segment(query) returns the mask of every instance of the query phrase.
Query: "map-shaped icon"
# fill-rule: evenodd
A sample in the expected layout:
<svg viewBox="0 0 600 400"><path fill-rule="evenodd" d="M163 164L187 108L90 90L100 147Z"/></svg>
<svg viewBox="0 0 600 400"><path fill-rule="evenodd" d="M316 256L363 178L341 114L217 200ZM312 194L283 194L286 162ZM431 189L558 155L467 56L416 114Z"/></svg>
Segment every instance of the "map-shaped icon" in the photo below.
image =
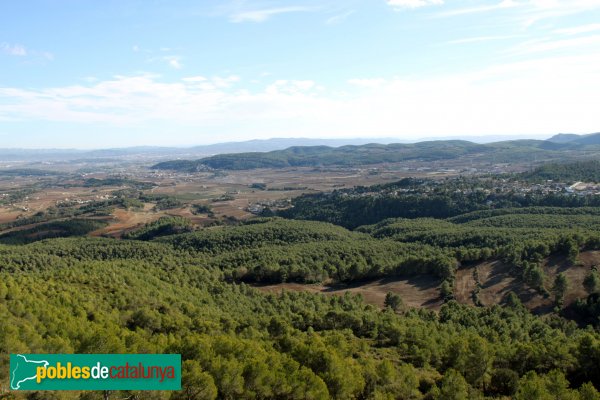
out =
<svg viewBox="0 0 600 400"><path fill-rule="evenodd" d="M12 370L10 384L11 390L19 390L22 383L28 381L37 379L37 368L41 366L46 367L49 365L49 362L45 360L31 360L21 354L17 354L15 358L16 364Z"/></svg>

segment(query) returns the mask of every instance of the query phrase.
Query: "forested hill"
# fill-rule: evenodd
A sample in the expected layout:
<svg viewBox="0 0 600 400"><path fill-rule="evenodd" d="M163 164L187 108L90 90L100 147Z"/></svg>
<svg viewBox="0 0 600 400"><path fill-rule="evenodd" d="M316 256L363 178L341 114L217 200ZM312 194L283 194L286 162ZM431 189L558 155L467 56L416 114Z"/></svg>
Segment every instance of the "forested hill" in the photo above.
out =
<svg viewBox="0 0 600 400"><path fill-rule="evenodd" d="M429 218L444 219L475 211L492 210L507 208L538 207L566 207L574 209L581 207L600 207L600 196L571 196L559 192L549 193L528 191L524 192L515 191L511 185L506 185L501 181L460 178L443 181L427 179L415 179L407 178L400 181L383 185L336 190L330 193L306 194L293 199L291 208L279 211L279 215L287 218L330 222L351 229L364 225L373 224L388 218Z"/></svg>
<svg viewBox="0 0 600 400"><path fill-rule="evenodd" d="M365 304L359 296L318 296L302 293L262 294L246 285L229 284L220 280L219 271L204 266L203 260L165 244L88 238L84 239L55 239L30 245L0 247L0 383L9 382L8 353L177 353L182 355L182 391L176 392L115 392L104 398L177 399L475 399L490 398L545 399L598 399L598 392L592 385L600 382L597 365L600 361L600 335L592 329L584 330L565 322L532 316L515 300L507 307L478 308L462 306L452 301L442 307L439 313L420 311L395 312L391 307L381 310ZM70 393L68 397L50 397L44 392L30 392L28 399L72 398L99 399L102 393ZM17 398L10 393L0 391L0 398Z"/></svg>
<svg viewBox="0 0 600 400"><path fill-rule="evenodd" d="M466 156L491 158L496 162L530 161L533 155L538 160L576 157L579 150L596 151L600 154L600 146L592 144L566 143L557 143L548 141L530 140L507 141L488 144L478 144L466 141L454 140L451 141L430 141L411 144L369 144L357 146L327 147L323 146L291 147L287 149L261 153L257 152L230 154L222 154L197 160L177 160L158 163L151 168L158 169L192 172L209 169L239 170L261 168L269 168L331 166L355 166L408 161L413 160L428 161L447 160Z"/></svg>
<svg viewBox="0 0 600 400"><path fill-rule="evenodd" d="M354 190L353 197L368 199L372 190L416 202L405 210L418 209L418 192L429 193L438 201L448 193L458 196L423 209L423 215L439 210L456 218L389 219L351 231L329 223L258 217L236 226L226 225L194 230L182 217L162 218L130 233L122 240L86 237L39 240L26 245L0 245L0 382L9 382L9 353L173 353L182 355L182 392L155 393L151 399L417 399L599 399L600 375L597 365L600 361L600 275L593 263L600 259L600 207L528 207L484 209L472 205L488 203L482 195L489 182L463 179L449 180L434 187L431 180L408 179L395 183ZM410 308L403 300L404 292L388 291L382 308L364 303L363 297L350 294L325 296L281 290L267 295L248 284L305 284L334 283L350 288L370 280L394 280L401 276L428 282L419 292L426 304L438 304L437 311ZM141 392L113 392L109 399L151 398ZM100 393L73 393L65 398L98 399ZM492 281L504 286L496 297L489 298ZM495 205L503 207L518 203L498 196ZM72 225L68 235L87 232L86 226ZM503 270L488 274L482 265L493 265ZM45 394L30 393L28 399L47 399ZM472 277L473 287L462 285L465 276ZM371 207L358 212L367 221ZM19 231L29 240L34 232ZM0 398L12 398L0 388Z"/></svg>
<svg viewBox="0 0 600 400"><path fill-rule="evenodd" d="M194 161L170 161L157 164L154 168L192 171L205 168L238 170L260 168L279 168L295 166L344 165L355 165L372 164L384 162L396 162L415 159L432 160L438 160L455 158L460 156L489 151L486 146L464 141L441 141L437 142L423 142L415 144L391 144L387 145L375 144L369 144L358 146L353 145L338 147L319 146L293 147L287 149L262 153L258 152L230 154L222 154Z"/></svg>
<svg viewBox="0 0 600 400"><path fill-rule="evenodd" d="M567 134L559 134L552 137L548 139L548 141L556 143L584 144L600 144L600 132L598 133L594 133L585 135Z"/></svg>
<svg viewBox="0 0 600 400"><path fill-rule="evenodd" d="M565 182L581 181L588 182L600 182L600 160L589 160L570 163L552 163L541 166L530 172L523 174L523 177L532 181L536 181L551 180Z"/></svg>

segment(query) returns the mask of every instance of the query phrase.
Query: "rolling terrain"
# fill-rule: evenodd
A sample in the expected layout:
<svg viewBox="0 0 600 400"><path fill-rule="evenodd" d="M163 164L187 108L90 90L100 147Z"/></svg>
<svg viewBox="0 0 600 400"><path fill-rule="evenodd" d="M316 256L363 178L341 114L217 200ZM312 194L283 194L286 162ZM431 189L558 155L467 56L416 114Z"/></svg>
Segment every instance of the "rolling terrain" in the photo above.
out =
<svg viewBox="0 0 600 400"><path fill-rule="evenodd" d="M152 394L157 399L275 398L282 399L438 399L460 388L459 398L517 398L532 387L547 398L591 399L599 397L600 378L595 367L600 360L600 201L595 161L542 165L524 172L476 173L448 167L440 160L435 169L421 170L418 163L406 168L310 167L192 172L150 171L142 167L110 173L56 168L55 174L31 169L8 172L1 180L1 205L6 214L0 229L0 383L7 381L9 352L106 353L150 352L183 354L182 392ZM64 399L145 398L142 392L94 393L66 393ZM463 168L470 155L452 160ZM0 385L0 397L12 396ZM45 398L35 392L26 398Z"/></svg>
<svg viewBox="0 0 600 400"><path fill-rule="evenodd" d="M325 146L295 147L267 152L257 152L222 154L195 160L178 160L161 162L151 167L160 170L172 170L186 172L194 172L213 169L232 170L239 170L263 168L270 168L336 166L361 166L388 163L398 163L416 160L423 162L433 162L442 160L467 159L476 162L491 161L495 163L515 163L536 161L565 160L598 156L600 152L600 133L578 139L568 140L520 140L481 144L458 140L421 142L410 144L368 144L356 146L329 147Z"/></svg>
<svg viewBox="0 0 600 400"><path fill-rule="evenodd" d="M539 294L511 272L511 267L497 260L491 260L457 269L453 292L454 298L459 304L487 307L506 304L508 293L515 293L526 308L535 314L546 314L552 311L554 305L551 297ZM300 291L340 296L347 292L354 294L360 294L366 303L381 308L385 308L385 297L389 292L400 295L406 307L439 310L444 303L440 291L441 280L437 276L425 275L412 277L391 277L349 284L310 284L288 283L255 285L258 290L276 294L285 291ZM565 306L568 307L587 296L582 282L594 266L600 266L600 251L588 251L580 254L580 263L573 266L563 260L552 258L544 260L545 285L550 288L557 273L564 272L570 284L565 294ZM479 301L476 305L476 297Z"/></svg>

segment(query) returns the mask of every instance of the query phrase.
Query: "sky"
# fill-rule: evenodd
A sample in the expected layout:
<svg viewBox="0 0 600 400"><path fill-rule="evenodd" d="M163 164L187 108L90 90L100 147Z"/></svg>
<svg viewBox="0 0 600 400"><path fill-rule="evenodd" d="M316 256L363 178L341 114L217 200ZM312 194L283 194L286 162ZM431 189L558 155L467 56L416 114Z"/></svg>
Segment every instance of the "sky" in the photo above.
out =
<svg viewBox="0 0 600 400"><path fill-rule="evenodd" d="M193 0L28 0L24 1L0 1L0 148L93 148L143 145L184 146L273 137L342 138L392 137L407 141L425 137L507 135L547 137L557 133L590 133L600 131L600 0Z"/></svg>

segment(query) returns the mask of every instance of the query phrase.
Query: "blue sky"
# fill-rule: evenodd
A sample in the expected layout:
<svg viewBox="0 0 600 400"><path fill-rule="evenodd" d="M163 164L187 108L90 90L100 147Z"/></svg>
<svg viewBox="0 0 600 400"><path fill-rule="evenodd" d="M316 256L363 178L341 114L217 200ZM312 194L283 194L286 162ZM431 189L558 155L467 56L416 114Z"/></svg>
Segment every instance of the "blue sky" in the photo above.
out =
<svg viewBox="0 0 600 400"><path fill-rule="evenodd" d="M548 136L560 132L587 133L600 130L600 0L308 0L132 1L128 0L0 1L0 147L67 147L90 148L141 145L168 145L179 146L269 137L394 137L405 140L424 137L502 135Z"/></svg>

